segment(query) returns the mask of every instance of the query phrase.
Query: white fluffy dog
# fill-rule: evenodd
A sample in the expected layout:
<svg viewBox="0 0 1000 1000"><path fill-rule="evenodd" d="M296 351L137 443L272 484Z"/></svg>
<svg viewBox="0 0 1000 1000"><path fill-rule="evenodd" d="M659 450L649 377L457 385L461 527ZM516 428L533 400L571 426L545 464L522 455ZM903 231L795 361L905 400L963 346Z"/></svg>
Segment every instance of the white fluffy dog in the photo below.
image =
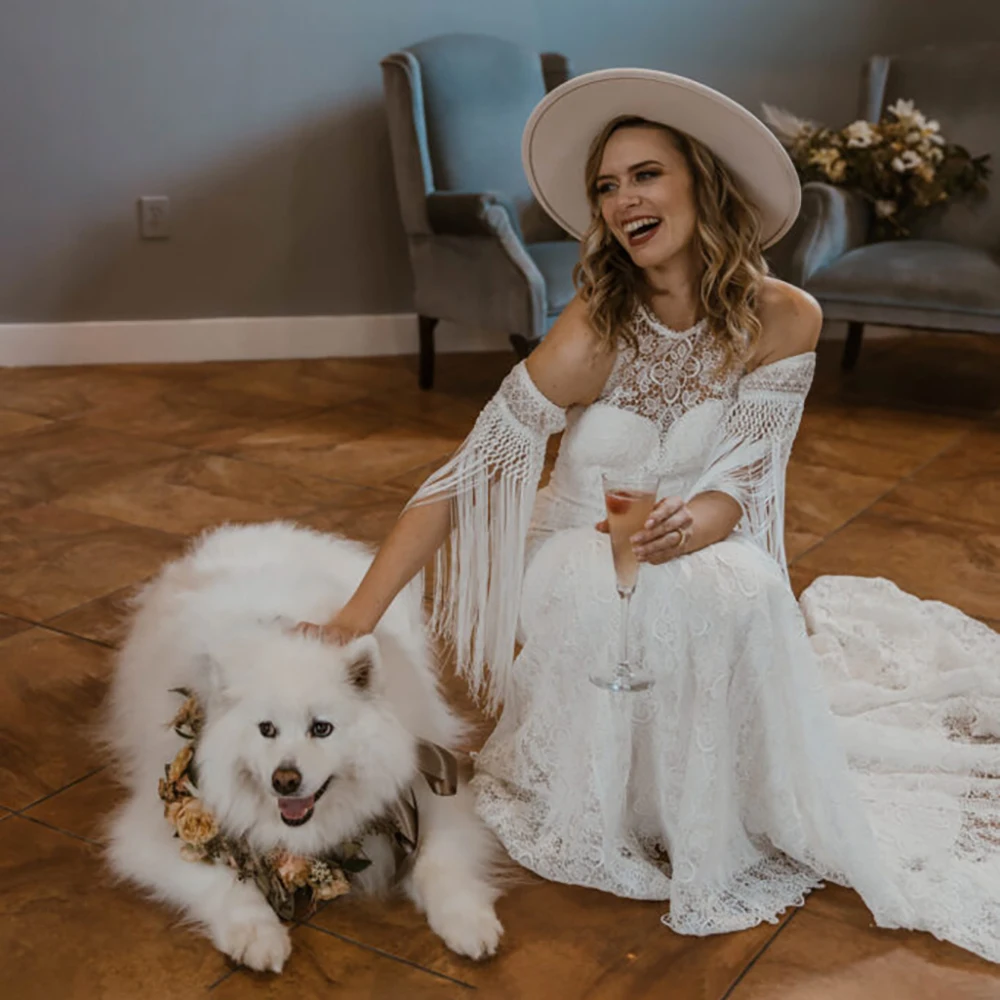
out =
<svg viewBox="0 0 1000 1000"><path fill-rule="evenodd" d="M110 737L129 796L111 822L109 857L113 870L183 911L226 954L252 969L280 971L290 952L289 933L256 885L223 863L184 860L156 786L185 740L169 725L183 699L174 689L187 689L198 698L204 717L195 756L197 794L227 836L240 837L257 852L280 850L315 857L353 837L412 785L419 811L419 847L402 884L434 930L456 953L479 959L495 952L502 930L493 907L499 893L492 875L496 842L473 812L470 792L460 783L456 796L434 795L416 769L418 739L454 747L463 727L442 698L425 634L419 588L410 585L388 610L374 633L341 647L291 632L290 623L325 620L348 599L370 563L371 553L358 543L281 523L221 528L204 536L186 556L169 565L141 592L110 690ZM386 885L394 868L387 850L368 838L363 850L374 864L358 878L368 891Z"/></svg>

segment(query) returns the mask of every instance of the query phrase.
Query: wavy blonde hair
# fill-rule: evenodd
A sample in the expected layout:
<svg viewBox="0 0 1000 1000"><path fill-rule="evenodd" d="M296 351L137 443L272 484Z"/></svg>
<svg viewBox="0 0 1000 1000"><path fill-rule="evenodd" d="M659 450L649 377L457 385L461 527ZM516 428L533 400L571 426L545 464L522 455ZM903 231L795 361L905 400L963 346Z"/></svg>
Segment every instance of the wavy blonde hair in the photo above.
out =
<svg viewBox="0 0 1000 1000"><path fill-rule="evenodd" d="M601 213L597 181L607 141L620 129L638 127L659 129L667 133L686 160L692 176L697 221L694 239L704 268L700 284L700 315L725 351L724 370L740 366L752 354L762 331L756 312L757 301L768 270L762 253L760 217L719 159L701 143L672 128L639 117L625 116L610 121L591 145L586 165L585 178L593 219L581 242L581 256L572 276L596 334L609 350L625 343L634 348L638 346L632 324L637 303L645 301L645 277L610 230Z"/></svg>

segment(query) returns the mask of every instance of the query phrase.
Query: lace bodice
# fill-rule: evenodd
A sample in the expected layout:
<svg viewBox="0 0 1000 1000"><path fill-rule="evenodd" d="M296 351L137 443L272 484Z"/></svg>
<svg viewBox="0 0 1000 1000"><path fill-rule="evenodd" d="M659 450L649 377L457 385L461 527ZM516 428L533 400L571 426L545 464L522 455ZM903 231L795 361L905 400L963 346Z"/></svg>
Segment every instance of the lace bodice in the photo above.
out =
<svg viewBox="0 0 1000 1000"><path fill-rule="evenodd" d="M637 349L622 347L598 402L637 414L656 424L662 435L684 413L711 399L728 399L733 395L741 374L737 369L720 375L725 357L724 352L703 321L683 333L674 331L664 325L644 306L637 310L633 325L637 340Z"/></svg>
<svg viewBox="0 0 1000 1000"><path fill-rule="evenodd" d="M723 371L724 352L703 321L683 333L668 329L644 308L638 309L634 323L637 347L622 346L604 389L593 405L569 412L566 431L550 482L539 494L531 541L550 531L581 524L600 516L603 509L601 472L646 470L661 475L661 495L684 495L700 473L723 415L735 399L742 374L739 370Z"/></svg>

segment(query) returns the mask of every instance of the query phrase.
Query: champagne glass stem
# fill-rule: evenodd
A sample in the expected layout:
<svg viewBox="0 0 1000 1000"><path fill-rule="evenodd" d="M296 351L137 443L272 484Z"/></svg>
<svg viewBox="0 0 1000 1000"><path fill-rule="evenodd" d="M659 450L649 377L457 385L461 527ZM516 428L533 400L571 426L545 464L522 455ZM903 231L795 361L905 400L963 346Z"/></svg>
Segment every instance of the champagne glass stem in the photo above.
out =
<svg viewBox="0 0 1000 1000"><path fill-rule="evenodd" d="M629 618L632 589L626 590L619 590L619 595L621 599L621 615L619 645L619 676L627 677L631 672L629 646Z"/></svg>

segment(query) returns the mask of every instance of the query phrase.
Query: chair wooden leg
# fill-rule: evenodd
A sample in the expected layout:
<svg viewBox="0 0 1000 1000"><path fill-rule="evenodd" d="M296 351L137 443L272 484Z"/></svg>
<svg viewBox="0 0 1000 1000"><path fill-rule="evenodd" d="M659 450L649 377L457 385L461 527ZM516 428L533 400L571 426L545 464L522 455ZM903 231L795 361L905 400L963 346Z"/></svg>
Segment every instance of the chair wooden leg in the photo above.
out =
<svg viewBox="0 0 1000 1000"><path fill-rule="evenodd" d="M864 323L852 321L848 323L847 339L842 357L841 367L845 371L850 371L854 369L861 350L864 330Z"/></svg>
<svg viewBox="0 0 1000 1000"><path fill-rule="evenodd" d="M529 339L523 335L519 334L511 334L510 340L514 350L520 360L527 358L540 341L536 339Z"/></svg>
<svg viewBox="0 0 1000 1000"><path fill-rule="evenodd" d="M419 360L419 374L418 378L420 389L429 390L433 387L435 370L435 340L434 333L438 322L436 318L419 315L419 324L420 351Z"/></svg>

